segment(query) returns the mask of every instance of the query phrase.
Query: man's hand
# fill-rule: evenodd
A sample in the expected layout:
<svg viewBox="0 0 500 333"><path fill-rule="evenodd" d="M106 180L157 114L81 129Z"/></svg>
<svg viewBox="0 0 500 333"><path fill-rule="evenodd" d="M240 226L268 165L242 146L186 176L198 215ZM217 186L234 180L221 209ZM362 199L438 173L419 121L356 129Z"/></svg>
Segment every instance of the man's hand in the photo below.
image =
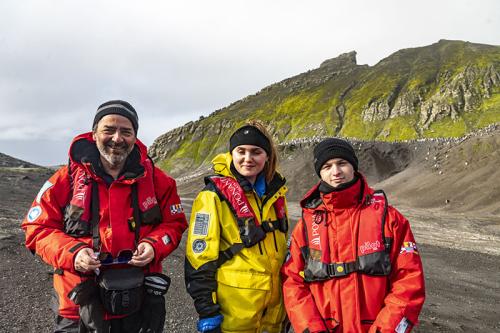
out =
<svg viewBox="0 0 500 333"><path fill-rule="evenodd" d="M83 248L76 254L74 262L74 267L77 271L85 273L95 270L101 266L100 262L98 261L97 257L94 252L91 248Z"/></svg>
<svg viewBox="0 0 500 333"><path fill-rule="evenodd" d="M140 242L138 246L136 251L134 253L132 258L128 263L128 264L140 267L142 267L146 265L152 261L155 255L154 250L151 244L144 242Z"/></svg>

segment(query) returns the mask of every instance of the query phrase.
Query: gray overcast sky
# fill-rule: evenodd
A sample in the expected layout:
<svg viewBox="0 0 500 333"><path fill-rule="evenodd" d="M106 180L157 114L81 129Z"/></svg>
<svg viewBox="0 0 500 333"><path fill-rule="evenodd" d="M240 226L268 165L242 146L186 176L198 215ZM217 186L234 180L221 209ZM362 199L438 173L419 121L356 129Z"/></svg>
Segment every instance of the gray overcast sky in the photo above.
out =
<svg viewBox="0 0 500 333"><path fill-rule="evenodd" d="M154 1L98 0L1 0L0 9L0 152L43 165L66 163L69 141L77 134L90 130L94 112L100 103L117 98L129 101L139 113L139 138L149 146L158 135L210 113L273 83L316 67L324 60L352 50L358 51L358 63L372 65L399 49L428 45L443 39L456 39L495 45L500 44L500 0L425 0L415 1L393 0L340 1L330 0L299 1L289 0L210 0Z"/></svg>

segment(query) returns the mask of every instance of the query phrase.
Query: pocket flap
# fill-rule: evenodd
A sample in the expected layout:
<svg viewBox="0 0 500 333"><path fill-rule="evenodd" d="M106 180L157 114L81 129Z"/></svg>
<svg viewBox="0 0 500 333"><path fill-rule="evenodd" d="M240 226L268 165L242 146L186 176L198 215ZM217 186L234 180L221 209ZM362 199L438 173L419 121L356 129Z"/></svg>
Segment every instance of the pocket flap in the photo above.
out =
<svg viewBox="0 0 500 333"><path fill-rule="evenodd" d="M98 279L99 286L107 290L124 290L133 289L142 286L144 279L144 274L142 269L138 267L130 267L132 268L118 269L109 269L101 272Z"/></svg>
<svg viewBox="0 0 500 333"><path fill-rule="evenodd" d="M269 274L265 274L256 272L238 271L223 269L219 269L217 273L217 281L232 287L249 289L270 290L271 286L271 277Z"/></svg>

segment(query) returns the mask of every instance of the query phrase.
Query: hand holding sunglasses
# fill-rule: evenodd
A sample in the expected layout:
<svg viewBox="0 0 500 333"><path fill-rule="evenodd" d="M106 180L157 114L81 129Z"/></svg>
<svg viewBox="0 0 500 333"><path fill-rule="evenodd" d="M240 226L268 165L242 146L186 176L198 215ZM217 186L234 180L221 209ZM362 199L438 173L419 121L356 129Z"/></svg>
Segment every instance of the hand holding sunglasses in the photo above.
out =
<svg viewBox="0 0 500 333"><path fill-rule="evenodd" d="M111 253L107 252L101 252L97 253L97 259L99 260L100 264L106 266L106 265L123 264L128 264L131 259L132 259L133 255L133 251L129 249L127 249L119 252L118 256L114 257L113 257Z"/></svg>
<svg viewBox="0 0 500 333"><path fill-rule="evenodd" d="M74 262L74 266L75 270L80 272L87 273L95 270L101 266L101 262L99 261L98 257L91 248L83 248L76 254Z"/></svg>
<svg viewBox="0 0 500 333"><path fill-rule="evenodd" d="M150 263L154 258L155 253L153 248L151 244L145 242L141 242L137 247L136 251L133 254L132 258L128 263L135 266L142 267Z"/></svg>

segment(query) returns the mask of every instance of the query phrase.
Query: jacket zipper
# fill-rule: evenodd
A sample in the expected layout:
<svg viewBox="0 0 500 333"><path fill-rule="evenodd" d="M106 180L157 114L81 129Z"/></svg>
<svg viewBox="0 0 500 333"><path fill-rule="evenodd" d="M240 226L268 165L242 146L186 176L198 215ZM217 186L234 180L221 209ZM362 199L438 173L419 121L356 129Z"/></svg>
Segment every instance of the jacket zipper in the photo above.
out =
<svg viewBox="0 0 500 333"><path fill-rule="evenodd" d="M274 229L273 231L273 236L275 248L276 252L278 252L278 249L276 235Z"/></svg>
<svg viewBox="0 0 500 333"><path fill-rule="evenodd" d="M259 209L259 211L260 225L262 222L262 208L259 203L260 201L260 199L256 195L255 191L252 191L254 198ZM261 241L258 242L260 254L263 255L262 244L261 246Z"/></svg>

